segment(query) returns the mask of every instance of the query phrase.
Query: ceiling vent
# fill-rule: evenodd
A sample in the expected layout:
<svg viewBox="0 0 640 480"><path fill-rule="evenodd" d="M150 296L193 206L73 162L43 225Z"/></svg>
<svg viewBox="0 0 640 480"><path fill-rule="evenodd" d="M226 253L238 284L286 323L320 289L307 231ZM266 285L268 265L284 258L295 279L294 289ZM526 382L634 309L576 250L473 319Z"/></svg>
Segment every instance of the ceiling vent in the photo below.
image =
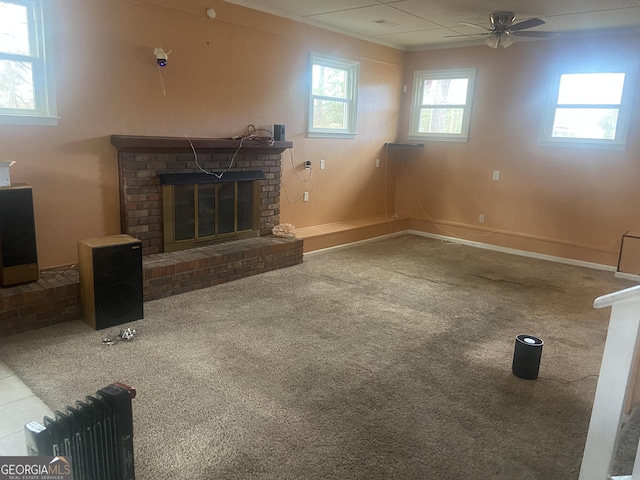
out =
<svg viewBox="0 0 640 480"><path fill-rule="evenodd" d="M398 24L393 22L385 19L379 19L377 20L373 20L372 22L382 26L392 28L400 25Z"/></svg>

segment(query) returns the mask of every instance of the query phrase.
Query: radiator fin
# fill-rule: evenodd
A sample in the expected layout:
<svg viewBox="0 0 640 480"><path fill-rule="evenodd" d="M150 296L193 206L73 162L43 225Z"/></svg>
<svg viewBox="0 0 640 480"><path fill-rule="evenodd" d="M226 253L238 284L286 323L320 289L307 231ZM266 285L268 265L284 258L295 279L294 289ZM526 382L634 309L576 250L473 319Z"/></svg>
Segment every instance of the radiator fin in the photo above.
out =
<svg viewBox="0 0 640 480"><path fill-rule="evenodd" d="M95 395L86 397L83 401L77 401L75 406L67 406L64 411L56 411L54 418L44 417L43 423L31 422L25 425L27 451L30 456L60 456L71 457L74 477L75 480L135 480L133 449L133 424L131 399L135 397L135 389L119 383L113 383L97 391Z"/></svg>

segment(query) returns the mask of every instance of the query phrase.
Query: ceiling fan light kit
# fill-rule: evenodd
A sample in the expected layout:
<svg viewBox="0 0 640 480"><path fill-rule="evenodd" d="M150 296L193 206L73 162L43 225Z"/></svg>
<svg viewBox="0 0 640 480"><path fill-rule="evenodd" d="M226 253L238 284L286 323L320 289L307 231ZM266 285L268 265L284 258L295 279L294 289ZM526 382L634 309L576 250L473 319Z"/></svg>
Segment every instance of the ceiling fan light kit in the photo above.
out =
<svg viewBox="0 0 640 480"><path fill-rule="evenodd" d="M492 48L496 48L499 46L506 48L513 44L514 42L513 38L508 34L491 34L485 38L485 43Z"/></svg>

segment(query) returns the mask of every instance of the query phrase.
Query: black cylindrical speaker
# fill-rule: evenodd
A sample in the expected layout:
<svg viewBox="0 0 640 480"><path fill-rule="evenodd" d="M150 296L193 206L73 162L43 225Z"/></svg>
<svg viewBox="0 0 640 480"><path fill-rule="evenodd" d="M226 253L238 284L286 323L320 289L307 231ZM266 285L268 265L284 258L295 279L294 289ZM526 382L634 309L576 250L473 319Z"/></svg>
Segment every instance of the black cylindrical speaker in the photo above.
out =
<svg viewBox="0 0 640 480"><path fill-rule="evenodd" d="M78 252L82 308L85 322L97 330L111 327L143 318L142 254L141 241L127 235L116 235L109 237L83 240L78 243Z"/></svg>
<svg viewBox="0 0 640 480"><path fill-rule="evenodd" d="M531 335L520 334L516 336L512 368L513 374L520 378L533 380L537 378L539 371L540 362L542 353L543 342L541 339Z"/></svg>
<svg viewBox="0 0 640 480"><path fill-rule="evenodd" d="M274 125L274 140L277 141L285 141L285 126L283 125Z"/></svg>

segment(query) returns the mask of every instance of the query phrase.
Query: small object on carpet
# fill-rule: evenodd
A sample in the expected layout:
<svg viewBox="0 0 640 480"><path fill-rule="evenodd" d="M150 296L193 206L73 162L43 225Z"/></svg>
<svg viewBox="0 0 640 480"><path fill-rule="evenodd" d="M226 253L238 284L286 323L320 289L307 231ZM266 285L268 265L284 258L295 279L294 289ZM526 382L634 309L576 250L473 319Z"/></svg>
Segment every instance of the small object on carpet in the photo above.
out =
<svg viewBox="0 0 640 480"><path fill-rule="evenodd" d="M131 340L137 333L135 329L130 328L126 328L126 329L120 331L119 335L118 333L118 338L125 341Z"/></svg>
<svg viewBox="0 0 640 480"><path fill-rule="evenodd" d="M117 340L124 341L128 341L132 339L137 335L137 330L130 328L125 328L127 329L120 330L115 337ZM113 334L108 337L102 338L102 345L112 345L116 343L113 339L114 335Z"/></svg>

